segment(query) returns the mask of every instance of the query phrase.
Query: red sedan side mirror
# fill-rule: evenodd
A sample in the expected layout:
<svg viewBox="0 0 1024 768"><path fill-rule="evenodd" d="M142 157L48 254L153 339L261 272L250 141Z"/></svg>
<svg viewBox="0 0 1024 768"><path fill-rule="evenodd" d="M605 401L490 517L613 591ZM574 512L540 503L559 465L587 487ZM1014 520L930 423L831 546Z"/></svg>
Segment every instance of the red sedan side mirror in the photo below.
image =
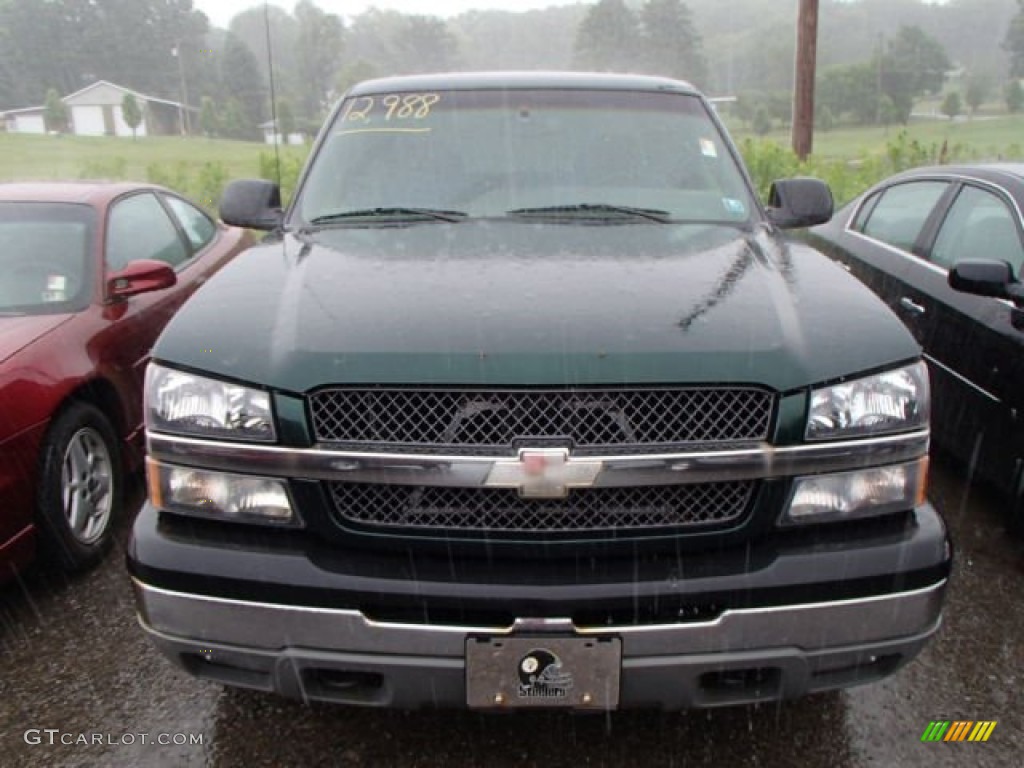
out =
<svg viewBox="0 0 1024 768"><path fill-rule="evenodd" d="M172 268L164 262L148 259L141 259L129 262L125 268L118 272L108 275L107 282L107 289L108 297L121 299L140 294L167 288L176 284L176 274Z"/></svg>

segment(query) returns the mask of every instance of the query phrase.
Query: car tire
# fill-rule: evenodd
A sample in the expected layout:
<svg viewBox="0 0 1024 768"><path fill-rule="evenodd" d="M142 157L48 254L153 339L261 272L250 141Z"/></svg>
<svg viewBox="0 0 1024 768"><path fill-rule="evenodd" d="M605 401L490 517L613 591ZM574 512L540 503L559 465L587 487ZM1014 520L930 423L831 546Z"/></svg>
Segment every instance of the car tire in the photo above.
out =
<svg viewBox="0 0 1024 768"><path fill-rule="evenodd" d="M96 564L103 556L111 544L114 523L120 516L123 503L124 476L115 431L106 417L98 408L86 403L76 402L65 408L52 423L42 446L37 504L37 515L43 552L64 570L79 571Z"/></svg>

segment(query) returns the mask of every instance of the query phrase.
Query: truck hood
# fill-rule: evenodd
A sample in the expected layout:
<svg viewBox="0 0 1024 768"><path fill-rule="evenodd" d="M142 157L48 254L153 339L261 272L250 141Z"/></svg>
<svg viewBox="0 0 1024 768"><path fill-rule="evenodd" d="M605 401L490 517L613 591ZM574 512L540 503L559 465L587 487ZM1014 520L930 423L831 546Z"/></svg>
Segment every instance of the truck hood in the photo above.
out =
<svg viewBox="0 0 1024 768"><path fill-rule="evenodd" d="M753 234L732 228L702 225L539 223L500 220L327 230L302 239L289 235L249 250L213 277L172 321L153 350L155 359L298 394L328 384L566 385L743 382L785 391L916 358L920 349L896 317L862 285L829 260L805 246L783 242L764 229Z"/></svg>

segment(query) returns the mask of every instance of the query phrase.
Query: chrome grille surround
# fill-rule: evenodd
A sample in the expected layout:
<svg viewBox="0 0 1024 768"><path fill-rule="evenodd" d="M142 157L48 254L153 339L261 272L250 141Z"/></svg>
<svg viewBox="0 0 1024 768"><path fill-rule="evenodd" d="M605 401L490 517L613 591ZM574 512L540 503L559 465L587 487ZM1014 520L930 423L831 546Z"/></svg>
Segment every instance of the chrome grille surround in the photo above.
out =
<svg viewBox="0 0 1024 768"><path fill-rule="evenodd" d="M776 397L769 391L756 388L677 387L667 388L515 390L378 388L333 388L321 390L309 396L310 417L317 442L355 446L365 450L435 450L442 447L446 453L505 455L515 452L515 446L533 441L560 441L577 449L671 450L683 445L760 441L768 439Z"/></svg>

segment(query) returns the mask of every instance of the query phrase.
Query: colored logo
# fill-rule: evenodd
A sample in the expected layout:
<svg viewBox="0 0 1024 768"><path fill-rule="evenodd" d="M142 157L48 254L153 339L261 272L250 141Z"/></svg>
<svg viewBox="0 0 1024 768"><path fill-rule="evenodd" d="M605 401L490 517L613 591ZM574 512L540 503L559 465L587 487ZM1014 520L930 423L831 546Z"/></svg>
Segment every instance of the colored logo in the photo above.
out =
<svg viewBox="0 0 1024 768"><path fill-rule="evenodd" d="M574 685L572 675L564 671L562 663L558 656L546 649L536 649L527 654L519 663L519 681L518 694L519 698L538 699L565 699L569 691Z"/></svg>
<svg viewBox="0 0 1024 768"><path fill-rule="evenodd" d="M965 741L978 742L988 741L998 721L932 721L925 730L921 738L921 742L961 742Z"/></svg>

